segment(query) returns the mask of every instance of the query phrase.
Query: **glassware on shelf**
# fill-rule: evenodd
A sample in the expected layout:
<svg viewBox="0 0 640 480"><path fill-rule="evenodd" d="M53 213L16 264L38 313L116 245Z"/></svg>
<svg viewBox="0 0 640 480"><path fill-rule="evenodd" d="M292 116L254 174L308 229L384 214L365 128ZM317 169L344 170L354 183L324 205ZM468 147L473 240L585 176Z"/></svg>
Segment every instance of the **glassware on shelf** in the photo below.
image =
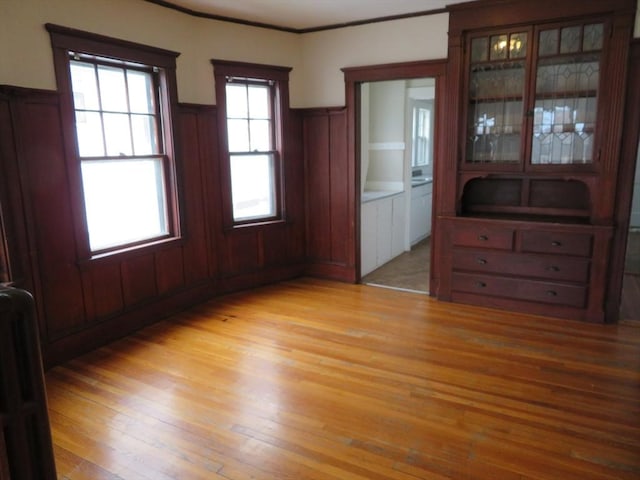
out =
<svg viewBox="0 0 640 480"><path fill-rule="evenodd" d="M525 59L527 48L527 31L477 37L471 40L471 62L469 82L469 99L467 115L468 120L466 150L466 161L470 163L512 163L520 161L520 151L525 81Z"/></svg>

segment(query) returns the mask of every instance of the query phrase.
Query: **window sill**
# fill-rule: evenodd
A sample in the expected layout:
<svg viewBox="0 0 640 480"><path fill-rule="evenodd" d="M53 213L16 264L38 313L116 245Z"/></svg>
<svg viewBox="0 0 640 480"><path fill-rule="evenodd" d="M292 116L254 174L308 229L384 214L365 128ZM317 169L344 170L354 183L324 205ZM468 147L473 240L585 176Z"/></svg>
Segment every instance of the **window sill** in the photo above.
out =
<svg viewBox="0 0 640 480"><path fill-rule="evenodd" d="M121 249L93 255L86 259L76 262L81 269L90 266L95 266L96 264L107 263L114 261L119 261L156 252L162 250L183 245L184 241L183 237L170 237L138 245L127 247Z"/></svg>
<svg viewBox="0 0 640 480"><path fill-rule="evenodd" d="M273 226L284 225L282 226L292 223L286 219L278 219L269 219L254 221L247 223L239 223L235 224L225 227L226 232L238 231L246 229L259 228L267 228Z"/></svg>

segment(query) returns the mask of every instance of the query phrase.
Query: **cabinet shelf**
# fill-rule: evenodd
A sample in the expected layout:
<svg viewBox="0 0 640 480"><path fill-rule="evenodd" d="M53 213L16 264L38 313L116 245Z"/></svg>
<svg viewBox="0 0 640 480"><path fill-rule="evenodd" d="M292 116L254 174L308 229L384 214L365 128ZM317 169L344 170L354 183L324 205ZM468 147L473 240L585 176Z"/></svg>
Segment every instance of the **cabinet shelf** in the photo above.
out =
<svg viewBox="0 0 640 480"><path fill-rule="evenodd" d="M520 103L524 98L520 95L499 95L495 95L477 96L469 96L469 104L485 103L508 102Z"/></svg>
<svg viewBox="0 0 640 480"><path fill-rule="evenodd" d="M536 92L536 100L563 100L561 99L572 100L582 98L597 98L597 91L589 89L587 90L578 90L548 91Z"/></svg>
<svg viewBox="0 0 640 480"><path fill-rule="evenodd" d="M494 218L499 215L511 218L536 217L544 219L550 218L554 220L561 219L562 223L568 218L579 219L583 221L588 221L589 215L589 211L585 209L547 208L543 207L517 206L489 205L475 204L467 207L466 215L470 214L477 217L482 216L482 214L491 214Z"/></svg>

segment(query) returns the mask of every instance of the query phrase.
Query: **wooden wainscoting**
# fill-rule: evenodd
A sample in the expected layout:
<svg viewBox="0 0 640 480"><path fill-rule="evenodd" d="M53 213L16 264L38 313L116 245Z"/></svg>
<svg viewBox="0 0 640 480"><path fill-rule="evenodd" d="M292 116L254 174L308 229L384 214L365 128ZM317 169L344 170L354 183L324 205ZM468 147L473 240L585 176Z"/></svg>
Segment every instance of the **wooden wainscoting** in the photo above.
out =
<svg viewBox="0 0 640 480"><path fill-rule="evenodd" d="M594 325L439 302L427 296L319 280L300 279L217 298L49 371L46 377L58 475L66 480L95 479L339 479L636 479L640 477L640 324Z"/></svg>

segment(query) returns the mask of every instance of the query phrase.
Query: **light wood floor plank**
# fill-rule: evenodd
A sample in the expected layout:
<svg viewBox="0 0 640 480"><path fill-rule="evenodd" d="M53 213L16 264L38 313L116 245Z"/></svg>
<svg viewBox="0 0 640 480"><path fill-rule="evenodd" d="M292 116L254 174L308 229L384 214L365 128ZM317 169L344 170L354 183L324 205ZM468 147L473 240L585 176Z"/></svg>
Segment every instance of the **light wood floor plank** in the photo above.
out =
<svg viewBox="0 0 640 480"><path fill-rule="evenodd" d="M301 279L215 299L52 370L46 376L56 460L60 479L158 480L171 479L413 480L420 479L640 479L640 323L626 322L616 325L595 325L443 303L423 295L310 279Z"/></svg>

